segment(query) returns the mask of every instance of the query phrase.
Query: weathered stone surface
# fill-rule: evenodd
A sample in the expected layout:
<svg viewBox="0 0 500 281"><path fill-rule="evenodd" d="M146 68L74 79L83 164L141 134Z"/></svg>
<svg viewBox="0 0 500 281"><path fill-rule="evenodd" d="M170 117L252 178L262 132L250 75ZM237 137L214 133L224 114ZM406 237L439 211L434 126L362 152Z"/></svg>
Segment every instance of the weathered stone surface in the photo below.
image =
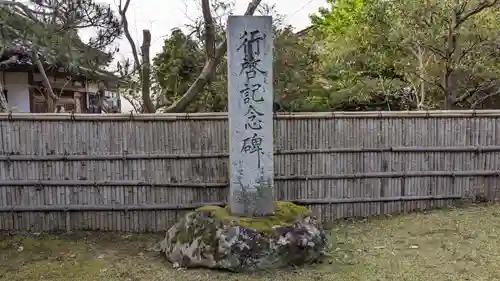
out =
<svg viewBox="0 0 500 281"><path fill-rule="evenodd" d="M234 217L230 215L228 208L214 207L202 207L188 214L168 231L165 238L161 244L161 251L165 253L168 260L174 264L189 268L194 267L203 267L224 269L241 272L277 268L292 265L300 265L314 262L320 258L327 245L326 235L307 208L285 202L276 202L276 212L274 216L259 218Z"/></svg>
<svg viewBox="0 0 500 281"><path fill-rule="evenodd" d="M229 16L227 29L228 75L228 111L230 120L229 124L230 154L230 181L229 204L234 215L241 216L258 216L269 215L273 213L274 192L273 127L274 122L273 105L274 92L273 87L273 21L271 16Z"/></svg>

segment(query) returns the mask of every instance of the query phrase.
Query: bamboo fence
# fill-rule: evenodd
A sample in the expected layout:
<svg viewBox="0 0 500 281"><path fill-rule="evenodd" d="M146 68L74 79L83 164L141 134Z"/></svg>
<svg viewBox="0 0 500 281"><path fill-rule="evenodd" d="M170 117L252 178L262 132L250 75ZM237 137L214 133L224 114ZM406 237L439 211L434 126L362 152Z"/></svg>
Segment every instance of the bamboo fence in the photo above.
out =
<svg viewBox="0 0 500 281"><path fill-rule="evenodd" d="M140 115L118 114L12 114L0 114L0 230L43 231L99 230L144 232L165 230L189 210L204 205L225 205L228 193L228 119L226 113L198 114L146 114ZM399 213L453 205L458 200L495 199L499 198L500 158L500 111L485 110L481 111L374 112L352 112L284 114L275 116L275 198L309 206L325 224L337 219Z"/></svg>

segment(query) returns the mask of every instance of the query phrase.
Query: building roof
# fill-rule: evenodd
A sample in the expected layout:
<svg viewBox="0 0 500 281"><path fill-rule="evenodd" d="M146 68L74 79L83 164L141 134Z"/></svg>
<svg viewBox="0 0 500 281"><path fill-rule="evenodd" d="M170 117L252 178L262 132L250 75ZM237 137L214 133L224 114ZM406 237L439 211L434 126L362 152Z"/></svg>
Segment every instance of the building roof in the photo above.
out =
<svg viewBox="0 0 500 281"><path fill-rule="evenodd" d="M298 31L299 32L295 32L295 36L296 35L300 37L305 36L317 26L312 25L310 26L309 26L303 29Z"/></svg>
<svg viewBox="0 0 500 281"><path fill-rule="evenodd" d="M7 69L22 66L29 66L33 64L32 55L32 51L35 45L39 57L42 62L50 71L67 72L77 76L83 76L103 80L116 80L120 79L116 75L101 69L103 65L107 64L113 57L99 50L90 47L82 42L76 32L72 35L70 51L68 50L65 55L56 47L61 47L61 43L55 42L48 44L39 39L43 34L43 25L35 24L31 20L7 7L0 7L0 31L4 37L3 52L0 56L0 61L4 61L10 59L15 58L15 60L9 60L8 64L3 67Z"/></svg>

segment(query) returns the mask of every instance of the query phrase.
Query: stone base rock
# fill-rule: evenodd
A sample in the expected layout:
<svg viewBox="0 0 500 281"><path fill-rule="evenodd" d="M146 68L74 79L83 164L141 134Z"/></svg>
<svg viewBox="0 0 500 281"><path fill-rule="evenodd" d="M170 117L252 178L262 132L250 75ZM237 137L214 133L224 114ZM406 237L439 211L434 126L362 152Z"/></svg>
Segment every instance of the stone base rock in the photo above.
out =
<svg viewBox="0 0 500 281"><path fill-rule="evenodd" d="M321 257L327 245L326 235L308 209L288 202L276 202L276 210L274 216L259 218L233 217L227 207L206 206L189 213L180 221L168 230L165 238L161 243L161 251L165 253L168 260L175 265L189 268L196 267L205 267L217 269L224 269L239 272L248 272L283 267L291 265L300 265L314 262Z"/></svg>

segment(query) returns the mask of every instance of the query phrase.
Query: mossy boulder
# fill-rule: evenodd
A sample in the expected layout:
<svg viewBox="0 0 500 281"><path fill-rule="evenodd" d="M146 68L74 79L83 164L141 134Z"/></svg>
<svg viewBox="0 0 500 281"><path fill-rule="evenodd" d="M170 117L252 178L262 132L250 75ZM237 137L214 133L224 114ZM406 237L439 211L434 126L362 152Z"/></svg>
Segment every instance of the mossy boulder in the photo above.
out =
<svg viewBox="0 0 500 281"><path fill-rule="evenodd" d="M238 217L232 216L228 207L206 206L189 213L171 228L167 232L165 239L161 242L161 250L165 253L168 260L177 266L189 267L203 267L223 269L239 272L254 271L277 268L292 265L300 265L314 262L320 258L327 245L326 235L308 209L288 202L276 202L275 215L267 217Z"/></svg>

